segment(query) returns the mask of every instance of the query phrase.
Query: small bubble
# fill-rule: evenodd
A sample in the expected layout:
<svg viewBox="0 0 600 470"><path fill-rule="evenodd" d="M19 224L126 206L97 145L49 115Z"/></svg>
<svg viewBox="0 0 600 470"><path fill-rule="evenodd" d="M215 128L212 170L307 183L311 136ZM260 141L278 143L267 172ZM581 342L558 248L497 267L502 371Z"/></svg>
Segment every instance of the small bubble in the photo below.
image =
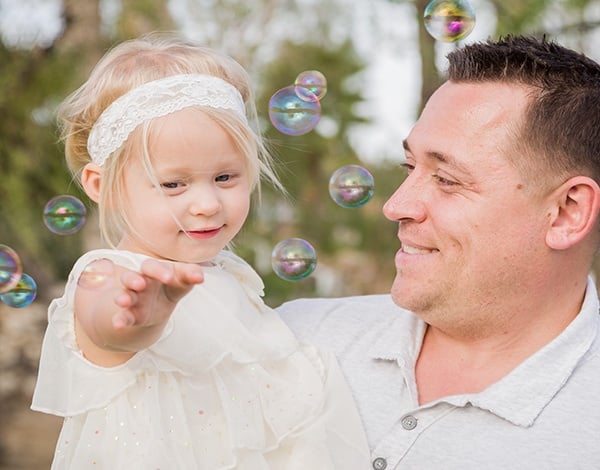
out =
<svg viewBox="0 0 600 470"><path fill-rule="evenodd" d="M84 289L91 290L101 290L109 286L114 278L115 274L115 270L113 262L108 259L99 259L93 261L86 266L82 272L78 280L78 286Z"/></svg>
<svg viewBox="0 0 600 470"><path fill-rule="evenodd" d="M272 267L277 276L284 280L293 281L297 281L306 278L316 269L317 259L316 253L313 247L308 241L298 238L290 238L281 241L276 245L272 252Z"/></svg>
<svg viewBox="0 0 600 470"><path fill-rule="evenodd" d="M315 70L309 70L301 73L297 76L294 83L295 87L295 91L298 96L305 101L321 100L327 92L327 80L322 72Z"/></svg>
<svg viewBox="0 0 600 470"><path fill-rule="evenodd" d="M354 208L362 206L372 199L374 192L374 181L373 177L369 171L362 167L357 165L348 165L338 168L332 175L329 181L329 192L332 199L340 206L346 208Z"/></svg>
<svg viewBox="0 0 600 470"><path fill-rule="evenodd" d="M22 274L22 266L20 258L14 249L0 243L0 293L8 292L9 291L16 286Z"/></svg>
<svg viewBox="0 0 600 470"><path fill-rule="evenodd" d="M455 42L464 38L470 34L474 27L476 18L475 11L468 0L432 0L427 6L424 13L424 20L425 28L432 37L437 40L447 42Z"/></svg>
<svg viewBox="0 0 600 470"><path fill-rule="evenodd" d="M47 228L54 233L61 235L69 235L78 232L84 225L86 218L86 209L82 202L76 197L69 195L60 195L53 198L45 205L43 214L44 222Z"/></svg>
<svg viewBox="0 0 600 470"><path fill-rule="evenodd" d="M0 301L9 306L15 308L22 308L28 306L35 300L37 293L37 284L31 276L23 272L15 287L9 291L2 294L0 294Z"/></svg>
<svg viewBox="0 0 600 470"><path fill-rule="evenodd" d="M303 99L299 97L295 90L296 86L289 86L279 90L270 98L269 105L269 116L274 127L284 134L289 135L296 136L305 134L311 131L319 123L321 108L318 99ZM302 95L306 97L312 94L307 88Z"/></svg>

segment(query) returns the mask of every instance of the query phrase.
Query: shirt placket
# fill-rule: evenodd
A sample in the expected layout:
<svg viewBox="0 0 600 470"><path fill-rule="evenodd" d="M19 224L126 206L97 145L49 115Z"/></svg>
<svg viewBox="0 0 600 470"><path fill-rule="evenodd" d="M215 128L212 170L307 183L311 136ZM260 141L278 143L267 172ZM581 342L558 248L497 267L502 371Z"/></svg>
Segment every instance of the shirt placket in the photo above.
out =
<svg viewBox="0 0 600 470"><path fill-rule="evenodd" d="M431 407L426 406L407 410L386 435L372 452L372 466L374 470L393 470L401 468L400 464L402 460L409 452L412 446L427 429L435 422L454 410L456 407L446 403L439 403Z"/></svg>

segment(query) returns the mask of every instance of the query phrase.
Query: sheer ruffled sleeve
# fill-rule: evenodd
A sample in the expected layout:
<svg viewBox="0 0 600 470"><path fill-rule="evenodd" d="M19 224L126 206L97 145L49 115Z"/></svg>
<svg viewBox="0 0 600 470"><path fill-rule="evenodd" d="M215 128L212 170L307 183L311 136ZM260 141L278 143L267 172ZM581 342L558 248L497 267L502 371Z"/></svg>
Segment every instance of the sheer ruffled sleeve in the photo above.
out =
<svg viewBox="0 0 600 470"><path fill-rule="evenodd" d="M31 409L61 416L70 416L84 412L90 409L103 407L115 396L136 381L136 371L132 368L139 359L135 358L131 361L116 367L107 368L93 364L84 357L77 345L74 326L74 298L78 280L87 266L95 260L106 259L133 270L138 270L144 258L129 252L112 250L94 250L83 255L75 264L68 278L63 296L52 301L48 310L48 326L43 340L40 365ZM163 338L173 329L170 321L163 333Z"/></svg>

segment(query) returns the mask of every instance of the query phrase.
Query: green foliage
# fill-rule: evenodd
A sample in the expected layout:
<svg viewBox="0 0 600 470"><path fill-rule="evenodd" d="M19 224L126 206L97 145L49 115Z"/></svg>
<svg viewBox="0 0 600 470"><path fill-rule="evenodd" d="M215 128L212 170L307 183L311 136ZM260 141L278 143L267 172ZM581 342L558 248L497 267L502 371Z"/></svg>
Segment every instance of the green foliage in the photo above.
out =
<svg viewBox="0 0 600 470"><path fill-rule="evenodd" d="M217 3L188 0L191 18L197 18L199 31L216 31L217 40L213 47L226 44L239 46L235 55L256 75L260 95L257 103L287 196L265 186L261 205L256 204L251 217L237 241L237 250L263 275L267 288L267 302L274 305L286 299L302 296L355 294L388 291L394 273L393 254L397 248L396 224L385 220L381 212L384 202L401 182L403 173L389 163L363 164L349 144L348 136L353 126L364 121L355 111L362 98L361 90L351 86L358 82L366 64L356 54L350 41L339 43L330 18L352 19L352 14L332 1L317 3L308 16L300 3L293 0L282 2L265 1L251 7L238 0ZM25 270L38 279L42 290L46 279L64 278L73 261L82 252L83 234L60 237L47 230L42 222L42 210L47 200L58 194L73 194L88 202L68 174L54 121L55 106L85 79L91 66L110 43L158 29L174 29L165 0L136 0L123 3L123 9L110 38L101 36L96 9L91 3L65 1L67 24L63 36L50 49L12 50L0 45L0 174L0 242L13 247L23 258ZM302 136L286 136L275 130L268 120L268 100L276 90L292 84L298 73L313 69L321 71L328 79L328 91L322 102L323 124L330 124L332 132L318 129ZM314 276L294 283L278 279L270 268L270 251L277 242L288 237L303 237L315 246L320 260ZM328 192L328 180L333 171L345 164L361 164L375 176L375 197L362 208L344 210L332 201ZM557 3L549 0L491 0L498 11L498 34L526 32L538 29L544 17ZM433 62L434 51L431 37L419 42L425 65L422 69L425 98L439 81ZM295 42L281 43L255 35L256 30L273 32L272 23L294 17ZM583 18L582 12L594 0L561 0L558 4L577 18ZM415 7L415 21L420 21L425 0L411 0ZM265 42L270 46L267 55L258 57ZM274 49L276 53L267 65L263 65ZM72 33L69 45L63 40Z"/></svg>
<svg viewBox="0 0 600 470"><path fill-rule="evenodd" d="M264 188L262 205L256 207L249 227L240 238L237 250L261 272L266 284L266 302L275 305L286 299L304 296L354 294L375 291L378 282L386 287L379 289L384 291L390 286L393 269L391 263L394 240L395 225L385 220L381 213L381 206L398 182L389 183L389 172L376 167L368 168L375 177L376 196L362 208L348 209L337 206L329 196L328 184L331 174L338 168L347 164L363 165L348 142L348 133L353 125L365 122L355 113L356 105L363 100L361 93L349 87L350 80L362 71L365 64L357 57L351 44L347 42L336 47L325 48L320 45L286 43L282 45L278 59L263 70L261 83L263 91L258 103L259 113L267 119L269 98L276 90L292 84L299 73L308 70L320 70L328 79L328 92L322 100L322 120L327 120L337 131L331 135L321 135L317 129L301 136L288 136L280 133L269 122L264 133L273 148L281 180L289 194L285 196L268 187ZM307 240L315 247L318 257L318 267L313 276L298 282L289 282L277 278L270 269L270 250L278 241L291 237L299 237ZM336 287L331 292L323 286L332 282Z"/></svg>
<svg viewBox="0 0 600 470"><path fill-rule="evenodd" d="M76 235L63 240L45 228L42 215L46 202L54 195L68 193L81 197L77 188L70 182L61 147L58 143L54 122L54 107L60 99L62 89L69 80L69 75L64 73L70 62L57 55L53 49L45 50L37 49L30 51L10 50L0 44L0 112L4 117L0 122L0 170L2 177L0 188L0 243L7 244L17 251L22 259L25 271L39 279L65 275L74 255L80 251L81 236ZM43 282L39 290L44 288Z"/></svg>

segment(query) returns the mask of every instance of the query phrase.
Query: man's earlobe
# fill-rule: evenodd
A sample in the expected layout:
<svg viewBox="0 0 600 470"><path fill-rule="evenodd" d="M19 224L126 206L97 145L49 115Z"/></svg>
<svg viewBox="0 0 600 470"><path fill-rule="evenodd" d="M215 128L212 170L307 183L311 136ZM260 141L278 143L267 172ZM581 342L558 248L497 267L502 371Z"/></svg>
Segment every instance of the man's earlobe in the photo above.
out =
<svg viewBox="0 0 600 470"><path fill-rule="evenodd" d="M600 207L600 187L592 178L585 176L577 176L571 178L560 186L555 193L555 205L551 215L552 219L546 235L546 243L551 249L564 250L580 242L594 231Z"/></svg>
<svg viewBox="0 0 600 470"><path fill-rule="evenodd" d="M98 203L100 196L102 173L102 168L98 165L94 163L87 163L83 169L81 175L81 183L84 190L90 199L97 203Z"/></svg>

